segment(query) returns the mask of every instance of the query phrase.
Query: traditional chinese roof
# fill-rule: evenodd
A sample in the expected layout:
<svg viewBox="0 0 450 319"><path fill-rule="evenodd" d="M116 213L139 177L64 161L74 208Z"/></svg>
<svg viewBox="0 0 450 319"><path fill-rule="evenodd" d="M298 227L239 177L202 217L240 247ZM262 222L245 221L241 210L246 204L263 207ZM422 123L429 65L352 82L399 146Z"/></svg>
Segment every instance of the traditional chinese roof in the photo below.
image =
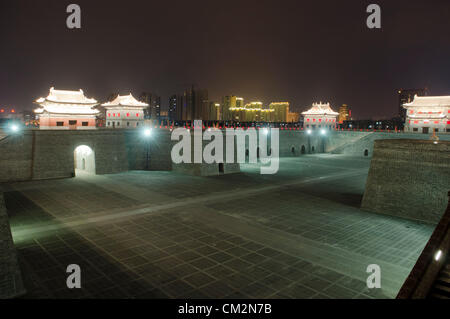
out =
<svg viewBox="0 0 450 319"><path fill-rule="evenodd" d="M137 107L141 107L148 106L148 104L137 100L133 97L131 93L128 95L120 96L119 94L113 101L107 102L102 104L102 106L108 107L109 106L113 107L114 106L120 106Z"/></svg>
<svg viewBox="0 0 450 319"><path fill-rule="evenodd" d="M62 90L56 90L51 86L48 97L41 97L34 102L42 107L41 108L35 109L34 112L39 114L44 112L60 114L85 114L89 115L98 114L99 112L98 110L91 108L99 103L96 100L91 98L87 98L84 94L83 90L76 91Z"/></svg>
<svg viewBox="0 0 450 319"><path fill-rule="evenodd" d="M45 98L42 97L36 100L37 103L41 103L45 101L50 101L56 103L84 104L92 104L94 105L98 103L95 99L87 98L84 94L83 90L76 91L62 90L55 90L52 86L50 89L49 95Z"/></svg>
<svg viewBox="0 0 450 319"><path fill-rule="evenodd" d="M313 103L311 108L307 111L301 113L304 115L336 115L336 116L340 113L336 112L334 112L331 108L330 103L324 103L323 105L320 101L320 103Z"/></svg>
<svg viewBox="0 0 450 319"><path fill-rule="evenodd" d="M414 99L412 102L403 104L403 107L407 109L407 108L412 107L450 107L450 96L419 96L415 95Z"/></svg>

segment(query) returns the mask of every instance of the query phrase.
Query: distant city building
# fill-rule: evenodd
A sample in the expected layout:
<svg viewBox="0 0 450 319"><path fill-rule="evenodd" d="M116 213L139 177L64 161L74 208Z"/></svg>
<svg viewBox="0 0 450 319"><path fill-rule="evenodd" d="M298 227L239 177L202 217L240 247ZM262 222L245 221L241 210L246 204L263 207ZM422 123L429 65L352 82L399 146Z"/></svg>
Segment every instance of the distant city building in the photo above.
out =
<svg viewBox="0 0 450 319"><path fill-rule="evenodd" d="M99 103L94 99L86 97L81 89L78 91L56 90L52 87L47 97L41 97L34 102L41 106L33 111L39 116L39 121L40 129L96 129L96 117L100 112L92 107Z"/></svg>
<svg viewBox="0 0 450 319"><path fill-rule="evenodd" d="M409 103L406 103L402 106L405 108L407 116L404 130L408 132L415 132L428 134L433 132L434 129L437 132L450 132L450 96L415 96L413 100Z"/></svg>
<svg viewBox="0 0 450 319"><path fill-rule="evenodd" d="M269 104L269 109L273 109L274 110L273 115L273 122L287 122L287 119L289 111L289 102L273 102Z"/></svg>
<svg viewBox="0 0 450 319"><path fill-rule="evenodd" d="M274 117L275 109L271 109L264 107L262 102L251 102L243 106L236 107L232 107L228 110L232 113L231 114L232 121L237 122L273 122Z"/></svg>
<svg viewBox="0 0 450 319"><path fill-rule="evenodd" d="M288 112L287 117L287 118L286 122L289 123L296 123L300 121L300 113L294 112Z"/></svg>
<svg viewBox="0 0 450 319"><path fill-rule="evenodd" d="M212 121L216 121L220 120L220 111L221 105L218 103L213 101L209 101L207 104L208 107L206 111L205 117L207 117L203 120Z"/></svg>
<svg viewBox="0 0 450 319"><path fill-rule="evenodd" d="M406 119L406 111L404 107L403 106L404 104L412 102L415 96L427 96L428 94L428 90L427 88L423 88L421 89L399 89L397 93L398 93L398 117L404 122Z"/></svg>
<svg viewBox="0 0 450 319"><path fill-rule="evenodd" d="M208 91L205 89L197 89L193 86L189 89L185 90L182 96L181 101L181 106L177 102L176 111L176 119L180 121L206 120L208 116L207 109L208 111Z"/></svg>
<svg viewBox="0 0 450 319"><path fill-rule="evenodd" d="M233 118L232 111L229 109L244 108L244 100L243 98L232 95L233 96L223 96L222 101L220 109L220 115L219 119L225 121L235 120Z"/></svg>
<svg viewBox="0 0 450 319"><path fill-rule="evenodd" d="M338 113L332 110L329 103L324 104L320 103L313 103L311 108L307 111L301 113L304 117L303 126L306 128L313 128L311 129L320 128L326 128L330 129L336 127L336 120Z"/></svg>
<svg viewBox="0 0 450 319"><path fill-rule="evenodd" d="M144 120L144 109L148 107L148 104L143 102L137 101L131 94L123 96L118 95L114 100L101 104L106 110L106 128L135 128L141 125L141 127Z"/></svg>
<svg viewBox="0 0 450 319"><path fill-rule="evenodd" d="M179 115L178 113L182 108L183 98L181 95L175 94L169 98L169 102L168 117L171 122L182 120L181 115L181 111Z"/></svg>
<svg viewBox="0 0 450 319"><path fill-rule="evenodd" d="M351 110L348 106L347 104L344 104L339 108L338 123L341 124L345 121L350 121L351 119Z"/></svg>
<svg viewBox="0 0 450 319"><path fill-rule="evenodd" d="M161 111L160 114L160 121L166 123L169 121L169 112L167 111Z"/></svg>
<svg viewBox="0 0 450 319"><path fill-rule="evenodd" d="M156 120L160 120L161 105L161 101L160 96L151 93L145 92L140 95L139 100L149 105L144 110L144 118L147 119Z"/></svg>

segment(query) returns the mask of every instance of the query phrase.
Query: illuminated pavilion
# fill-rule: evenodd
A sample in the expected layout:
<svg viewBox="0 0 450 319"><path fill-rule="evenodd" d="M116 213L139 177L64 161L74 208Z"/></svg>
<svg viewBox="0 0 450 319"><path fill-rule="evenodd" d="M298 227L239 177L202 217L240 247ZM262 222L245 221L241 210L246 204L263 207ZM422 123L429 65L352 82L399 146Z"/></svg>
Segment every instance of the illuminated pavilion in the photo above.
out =
<svg viewBox="0 0 450 319"><path fill-rule="evenodd" d="M304 127L313 129L318 128L325 128L330 129L334 128L336 124L336 120L339 113L332 110L329 102L324 104L320 103L313 103L311 108L307 111L301 113L304 117Z"/></svg>
<svg viewBox="0 0 450 319"><path fill-rule="evenodd" d="M33 111L39 116L40 129L96 129L96 117L100 112L92 107L98 104L98 103L95 99L87 98L82 90L77 91L57 90L51 87L48 96L39 98L34 102L41 106Z"/></svg>
<svg viewBox="0 0 450 319"><path fill-rule="evenodd" d="M405 131L409 132L426 133L432 133L434 129L437 133L450 132L450 96L417 96L417 94L412 102L403 104L403 106L406 110L406 114Z"/></svg>
<svg viewBox="0 0 450 319"><path fill-rule="evenodd" d="M102 104L106 110L106 127L111 128L135 128L141 126L144 121L144 108L150 105L149 104L136 100L131 93L128 95L121 96L119 95L112 101Z"/></svg>

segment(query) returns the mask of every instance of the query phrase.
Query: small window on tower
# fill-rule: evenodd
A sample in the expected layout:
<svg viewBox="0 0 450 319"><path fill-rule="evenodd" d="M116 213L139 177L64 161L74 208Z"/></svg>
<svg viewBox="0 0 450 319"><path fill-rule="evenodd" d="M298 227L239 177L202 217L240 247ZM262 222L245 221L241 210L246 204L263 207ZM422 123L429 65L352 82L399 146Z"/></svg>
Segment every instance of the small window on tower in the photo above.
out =
<svg viewBox="0 0 450 319"><path fill-rule="evenodd" d="M64 122L56 122L56 125L59 126L64 126Z"/></svg>
<svg viewBox="0 0 450 319"><path fill-rule="evenodd" d="M77 121L75 120L69 120L69 125L76 125L77 123Z"/></svg>
<svg viewBox="0 0 450 319"><path fill-rule="evenodd" d="M82 126L88 126L88 122L82 122Z"/></svg>

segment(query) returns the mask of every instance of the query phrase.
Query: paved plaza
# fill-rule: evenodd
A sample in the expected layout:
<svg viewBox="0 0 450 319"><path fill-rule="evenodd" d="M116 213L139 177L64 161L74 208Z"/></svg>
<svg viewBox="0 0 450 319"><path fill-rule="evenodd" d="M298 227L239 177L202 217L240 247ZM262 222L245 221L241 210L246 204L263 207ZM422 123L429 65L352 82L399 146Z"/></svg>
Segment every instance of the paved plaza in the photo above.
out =
<svg viewBox="0 0 450 319"><path fill-rule="evenodd" d="M359 208L370 163L369 159L347 157L342 155L320 154L281 159L280 170L277 175L259 175L259 165L241 165L242 173L209 177L199 177L167 172L134 171L110 175L95 175L79 174L77 178L16 183L5 186L5 199L27 291L27 298L393 298L414 264L432 232L432 226L392 217L363 211ZM77 263L82 269L82 289L68 289L66 285L66 266ZM382 289L368 289L366 285L366 267L371 264L381 265Z"/></svg>

